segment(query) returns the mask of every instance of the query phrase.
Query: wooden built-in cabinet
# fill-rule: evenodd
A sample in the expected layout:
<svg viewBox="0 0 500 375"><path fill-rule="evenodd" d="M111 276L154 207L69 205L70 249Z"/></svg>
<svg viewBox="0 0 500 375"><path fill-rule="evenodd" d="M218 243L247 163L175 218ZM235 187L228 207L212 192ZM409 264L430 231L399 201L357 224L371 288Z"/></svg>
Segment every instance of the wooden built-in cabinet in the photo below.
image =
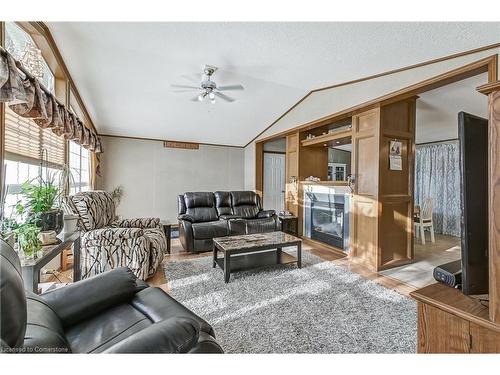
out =
<svg viewBox="0 0 500 375"><path fill-rule="evenodd" d="M308 147L304 146L302 141L306 138L307 134L298 132L286 137L286 170L285 203L286 209L294 215L298 217L298 234L302 236L303 228L303 194L301 181L310 176L318 177L322 180L327 180L328 174L328 147Z"/></svg>
<svg viewBox="0 0 500 375"><path fill-rule="evenodd" d="M298 133L286 136L286 159L285 163L286 167L285 201L286 210L296 216L300 215L299 214L298 210L299 202L299 138L299 134Z"/></svg>
<svg viewBox="0 0 500 375"><path fill-rule="evenodd" d="M417 300L418 307L417 334L417 352L422 353L500 353L500 326L489 320L488 307L480 300L463 295L459 290L448 287L442 284L434 284L411 293L412 297Z"/></svg>
<svg viewBox="0 0 500 375"><path fill-rule="evenodd" d="M352 259L363 264L375 271L404 264L413 258L413 238L412 233L413 199L415 116L415 97L381 106L353 115L352 129L354 190L352 200L352 227L351 231ZM389 147L392 140L401 141L402 170L391 170L389 164Z"/></svg>
<svg viewBox="0 0 500 375"><path fill-rule="evenodd" d="M404 264L413 258L413 239L412 232L413 202L414 152L416 96L399 101L380 105L353 115L351 128L335 132L326 132L311 139L307 139L308 131L299 131L286 136L286 209L299 218L299 234L302 234L303 222L303 195L301 182L310 176L318 177L324 182L328 177L328 146L330 141L340 139L349 139L353 144L352 159L352 173L354 177L354 187L351 211L351 258L375 271ZM402 170L389 170L389 152L390 142L397 139L402 145Z"/></svg>

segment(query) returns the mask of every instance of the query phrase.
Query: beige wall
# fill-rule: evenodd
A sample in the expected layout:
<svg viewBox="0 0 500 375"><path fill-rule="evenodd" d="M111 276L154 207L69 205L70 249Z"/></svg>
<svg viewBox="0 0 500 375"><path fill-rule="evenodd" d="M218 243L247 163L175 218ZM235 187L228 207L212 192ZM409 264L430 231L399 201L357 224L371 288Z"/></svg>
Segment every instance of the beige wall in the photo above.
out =
<svg viewBox="0 0 500 375"><path fill-rule="evenodd" d="M479 52L432 64L348 85L321 91L312 94L261 135L258 140L290 129L369 101L427 79L474 62L486 57L500 53L500 47L490 50ZM245 147L245 189L255 189L255 141ZM364 74L360 71L360 77Z"/></svg>
<svg viewBox="0 0 500 375"><path fill-rule="evenodd" d="M116 213L125 217L159 217L176 223L177 213L177 195L189 191L242 190L244 181L243 162L244 150L240 148L201 145L199 150L188 150L164 148L162 142L109 137L102 137L104 152L101 165L102 177L97 179L98 188L110 191L122 184L124 194Z"/></svg>

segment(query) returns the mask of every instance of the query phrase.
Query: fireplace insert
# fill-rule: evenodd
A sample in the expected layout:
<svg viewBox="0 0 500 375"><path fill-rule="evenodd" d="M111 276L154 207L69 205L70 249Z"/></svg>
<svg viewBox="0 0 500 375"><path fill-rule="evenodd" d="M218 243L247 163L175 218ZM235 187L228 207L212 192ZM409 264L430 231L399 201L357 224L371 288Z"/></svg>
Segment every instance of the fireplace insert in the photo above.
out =
<svg viewBox="0 0 500 375"><path fill-rule="evenodd" d="M344 204L330 201L320 201L316 200L311 202L311 238L312 238L339 248L344 250L344 225L345 221L344 214Z"/></svg>
<svg viewBox="0 0 500 375"><path fill-rule="evenodd" d="M341 190L337 193L305 191L304 198L304 236L327 244L335 247L341 249L346 252L350 252L349 227L350 195Z"/></svg>

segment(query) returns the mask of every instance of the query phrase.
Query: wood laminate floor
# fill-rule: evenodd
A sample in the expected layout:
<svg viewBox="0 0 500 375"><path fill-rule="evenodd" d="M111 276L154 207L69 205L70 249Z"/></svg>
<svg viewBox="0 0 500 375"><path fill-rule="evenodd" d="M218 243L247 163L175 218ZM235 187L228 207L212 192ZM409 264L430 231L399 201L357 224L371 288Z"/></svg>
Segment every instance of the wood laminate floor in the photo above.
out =
<svg viewBox="0 0 500 375"><path fill-rule="evenodd" d="M460 237L457 237L435 234L435 243L431 243L430 238L427 236L425 245L422 245L420 239L415 238L414 245L414 253L415 257L414 261L410 264L386 270L380 272L382 275L397 279L407 284L417 288L421 288L436 282L433 277L433 269L437 266L450 262L461 259Z"/></svg>

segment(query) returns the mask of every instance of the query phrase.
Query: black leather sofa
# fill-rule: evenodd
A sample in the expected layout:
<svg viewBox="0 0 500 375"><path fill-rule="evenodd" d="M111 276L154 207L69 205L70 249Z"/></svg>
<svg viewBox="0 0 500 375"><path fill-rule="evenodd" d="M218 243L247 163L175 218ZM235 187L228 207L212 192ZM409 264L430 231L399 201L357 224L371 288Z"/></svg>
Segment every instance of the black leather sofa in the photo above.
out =
<svg viewBox="0 0 500 375"><path fill-rule="evenodd" d="M222 349L215 340L213 330L210 325L160 289L151 287L140 280L127 268L118 268L78 282L42 295L36 295L24 289L19 259L13 249L0 239L0 266L1 342L0 351L6 353L223 353Z"/></svg>
<svg viewBox="0 0 500 375"><path fill-rule="evenodd" d="M179 235L181 243L185 250L192 252L210 251L213 247L213 238L217 237L268 232L279 230L279 223L274 210L263 210L262 208L260 196L252 191L219 191L215 192L189 192L178 196L178 207Z"/></svg>

